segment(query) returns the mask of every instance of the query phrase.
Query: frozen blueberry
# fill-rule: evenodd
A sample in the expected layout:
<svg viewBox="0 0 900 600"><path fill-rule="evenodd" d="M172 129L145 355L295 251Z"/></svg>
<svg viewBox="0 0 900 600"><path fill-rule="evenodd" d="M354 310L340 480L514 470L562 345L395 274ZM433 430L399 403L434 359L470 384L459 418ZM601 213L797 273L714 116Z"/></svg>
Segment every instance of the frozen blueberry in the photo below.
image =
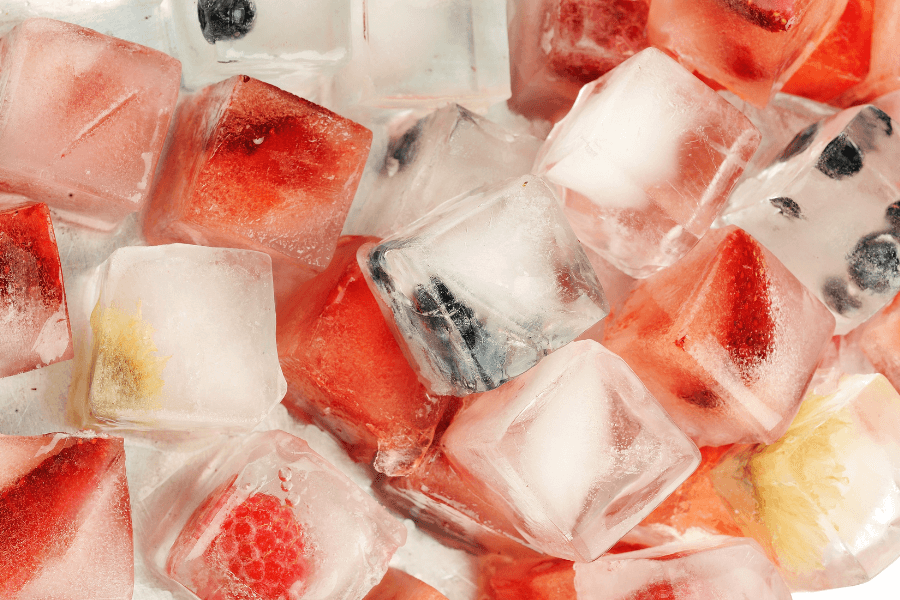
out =
<svg viewBox="0 0 900 600"><path fill-rule="evenodd" d="M846 283L842 278L836 277L832 277L825 281L822 287L822 291L825 303L830 309L839 314L844 315L859 309L862 305L859 299L852 296L849 291Z"/></svg>
<svg viewBox="0 0 900 600"><path fill-rule="evenodd" d="M840 180L854 175L862 169L863 163L863 155L861 149L844 133L842 133L828 143L816 164L816 168L830 178Z"/></svg>
<svg viewBox="0 0 900 600"><path fill-rule="evenodd" d="M419 151L420 145L420 141L424 120L420 120L400 137L390 141L387 151L384 170L388 172L392 172L401 171L414 161Z"/></svg>
<svg viewBox="0 0 900 600"><path fill-rule="evenodd" d="M218 41L242 38L252 29L256 15L256 6L252 0L198 0L198 16L203 36L211 45Z"/></svg>
<svg viewBox="0 0 900 600"><path fill-rule="evenodd" d="M798 219L803 218L800 206L792 199L787 197L776 197L769 200L771 204L778 208L779 213L791 219Z"/></svg>
<svg viewBox="0 0 900 600"><path fill-rule="evenodd" d="M862 238L850 256L848 270L851 279L860 289L883 293L889 290L896 289L900 283L900 260L897 253L897 242L890 234L882 233L876 233Z"/></svg>
<svg viewBox="0 0 900 600"><path fill-rule="evenodd" d="M774 162L784 162L803 152L811 145L819 129L819 123L813 123L796 135L776 158Z"/></svg>
<svg viewBox="0 0 900 600"><path fill-rule="evenodd" d="M896 201L889 206L886 210L886 219L895 230L900 230L900 201Z"/></svg>

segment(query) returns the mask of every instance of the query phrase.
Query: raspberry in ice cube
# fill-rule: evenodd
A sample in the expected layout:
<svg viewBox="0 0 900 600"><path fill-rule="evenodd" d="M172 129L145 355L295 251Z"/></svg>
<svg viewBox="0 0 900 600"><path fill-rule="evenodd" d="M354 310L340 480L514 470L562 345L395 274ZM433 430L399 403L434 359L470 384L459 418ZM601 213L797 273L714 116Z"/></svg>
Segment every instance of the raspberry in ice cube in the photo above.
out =
<svg viewBox="0 0 900 600"><path fill-rule="evenodd" d="M627 274L641 279L673 263L693 247L711 224L759 143L760 134L745 116L672 59L653 47L633 56L600 79L584 87L570 113L556 125L541 150L534 170L560 186L567 214L580 240Z"/></svg>
<svg viewBox="0 0 900 600"><path fill-rule="evenodd" d="M516 9L510 20L509 29L512 95L509 104L515 111L529 117L557 121L571 108L581 87L593 81L647 46L646 28L650 2L646 0L530 0L516 4Z"/></svg>
<svg viewBox="0 0 900 600"><path fill-rule="evenodd" d="M428 394L407 361L388 327L356 260L356 253L361 244L378 240L364 237L344 237L339 240L335 256L326 271L298 289L286 302L280 315L277 335L281 365L292 392L284 401L288 409L311 419L340 439L355 459L374 464L376 470L389 475L406 475L419 463L431 443L448 400Z"/></svg>
<svg viewBox="0 0 900 600"><path fill-rule="evenodd" d="M0 436L0 461L4 466L0 479L0 596L9 600L45 599L80 600L87 598L131 599L134 579L132 525L123 440L118 438L57 434L31 437Z"/></svg>
<svg viewBox="0 0 900 600"><path fill-rule="evenodd" d="M366 162L372 135L366 128L314 104L275 87L246 76L236 76L184 98L178 107L172 136L144 223L145 234L152 243L180 242L255 250L270 254L277 281L282 271L297 271L301 280L323 270L330 260Z"/></svg>
<svg viewBox="0 0 900 600"><path fill-rule="evenodd" d="M119 248L97 268L89 285L89 350L81 361L76 381L85 381L71 397L78 407L89 411L89 420L113 427L147 430L251 430L283 397L287 387L278 362L275 333L276 322L270 258L266 254L250 251L176 244L163 246Z"/></svg>
<svg viewBox="0 0 900 600"><path fill-rule="evenodd" d="M575 564L575 588L579 598L608 598L612 600L710 600L742 600L750 598L761 600L791 600L791 594L786 584L760 547L752 539L721 537L690 543L675 543L628 553L604 556L591 564Z"/></svg>
<svg viewBox="0 0 900 600"><path fill-rule="evenodd" d="M651 44L673 54L687 68L717 82L760 108L764 107L775 93L782 87L793 72L813 51L816 46L832 30L844 11L846 0L758 0L750 2L743 0L659 0L651 3L648 22L648 37Z"/></svg>
<svg viewBox="0 0 900 600"><path fill-rule="evenodd" d="M578 561L592 561L604 553L683 482L700 462L699 452L654 399L625 362L592 340L574 342L550 354L532 369L503 386L482 394L455 417L440 442L452 463L502 498L503 508L512 515L513 524L526 541L547 555Z"/></svg>
<svg viewBox="0 0 900 600"><path fill-rule="evenodd" d="M71 359L74 355L60 259L48 208L43 204L28 204L0 210L0 377L13 375L61 361Z"/></svg>
<svg viewBox="0 0 900 600"><path fill-rule="evenodd" d="M377 502L309 448L305 441L278 430L255 433L237 446L228 447L172 503L152 541L151 554L169 576L204 600L241 600L260 597L268 600L359 599L385 575L391 555L405 542L406 531L403 525L391 517Z"/></svg>
<svg viewBox="0 0 900 600"><path fill-rule="evenodd" d="M643 281L631 294L623 307L606 326L604 344L631 366L680 427L700 446L775 441L789 426L822 352L833 334L834 320L830 313L769 251L741 229L729 227L710 231L693 250L675 265Z"/></svg>
<svg viewBox="0 0 900 600"><path fill-rule="evenodd" d="M894 424L900 416L900 395L881 374L845 375L835 370L819 371L788 431L774 444L734 448L710 474L715 488L725 499L744 535L758 541L794 591L813 591L859 584L870 580L900 556L900 534L894 524L900 519L900 492L895 484L900 476L900 436Z"/></svg>
<svg viewBox="0 0 900 600"><path fill-rule="evenodd" d="M376 244L362 246L358 256L363 272L406 355L432 393L457 396L492 389L529 369L548 353L568 343L607 314L608 306L589 261L565 218L553 192L541 178L528 176L473 190L443 204L410 227Z"/></svg>
<svg viewBox="0 0 900 600"><path fill-rule="evenodd" d="M95 229L112 230L126 215L140 210L147 198L178 95L181 68L179 61L150 48L103 35L92 30L50 19L36 18L21 23L2 39L0 69L5 73L0 89L0 120L5 124L0 135L0 188L43 200L57 211L61 217Z"/></svg>
<svg viewBox="0 0 900 600"><path fill-rule="evenodd" d="M736 188L723 222L739 226L768 248L836 317L838 334L846 334L891 300L900 288L900 220L896 216L900 191L900 164L894 159L900 151L900 140L893 119L875 106L867 105L842 111L799 132L767 168Z"/></svg>

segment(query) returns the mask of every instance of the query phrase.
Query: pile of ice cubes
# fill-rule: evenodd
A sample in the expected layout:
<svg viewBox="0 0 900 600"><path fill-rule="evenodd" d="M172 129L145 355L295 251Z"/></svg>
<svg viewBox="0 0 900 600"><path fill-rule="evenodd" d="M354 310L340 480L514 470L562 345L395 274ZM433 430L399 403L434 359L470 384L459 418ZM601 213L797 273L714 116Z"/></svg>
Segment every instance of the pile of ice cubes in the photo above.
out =
<svg viewBox="0 0 900 600"><path fill-rule="evenodd" d="M892 0L301 0L7 0L0 10L0 598L12 600L638 600L772 599L865 583L900 557L900 158L900 78L894 42L900 4Z"/></svg>

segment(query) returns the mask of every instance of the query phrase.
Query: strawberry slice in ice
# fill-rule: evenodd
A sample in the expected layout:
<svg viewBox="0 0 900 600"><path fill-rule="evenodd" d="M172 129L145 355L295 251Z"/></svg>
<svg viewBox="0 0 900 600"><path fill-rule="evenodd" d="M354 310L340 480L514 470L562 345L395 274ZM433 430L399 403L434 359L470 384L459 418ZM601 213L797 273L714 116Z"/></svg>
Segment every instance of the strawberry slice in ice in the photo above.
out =
<svg viewBox="0 0 900 600"><path fill-rule="evenodd" d="M0 598L15 598L18 592L40 572L46 562L65 553L72 543L82 522L90 511L91 500L106 474L117 461L124 460L122 440L101 438L68 438L57 442L56 451L0 492ZM40 438L19 438L15 443L37 442Z"/></svg>
<svg viewBox="0 0 900 600"><path fill-rule="evenodd" d="M791 0L719 0L723 5L755 25L771 32L782 32L790 30L800 16L795 9L795 2Z"/></svg>
<svg viewBox="0 0 900 600"><path fill-rule="evenodd" d="M272 495L256 492L231 511L223 521L221 530L204 553L204 561L209 569L217 572L217 589L203 596L206 600L244 600L248 598L258 598L266 600L288 600L290 590L297 582L306 579L309 567L304 551L303 531L291 508Z"/></svg>

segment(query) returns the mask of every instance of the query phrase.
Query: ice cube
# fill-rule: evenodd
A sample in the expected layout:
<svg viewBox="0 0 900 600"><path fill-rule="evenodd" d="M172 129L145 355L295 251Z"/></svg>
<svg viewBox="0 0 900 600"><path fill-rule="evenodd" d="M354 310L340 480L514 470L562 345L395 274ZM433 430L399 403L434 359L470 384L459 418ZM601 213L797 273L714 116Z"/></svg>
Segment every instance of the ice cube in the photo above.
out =
<svg viewBox="0 0 900 600"><path fill-rule="evenodd" d="M512 514L516 528L524 538L547 555L579 561L592 561L607 550L682 483L701 461L698 450L676 426L623 361L594 341L576 341L549 355L535 367L504 386L481 395L455 417L440 442L453 463L503 498L504 508Z"/></svg>
<svg viewBox="0 0 900 600"><path fill-rule="evenodd" d="M447 597L425 583L398 569L389 568L383 579L367 594L363 600L447 600Z"/></svg>
<svg viewBox="0 0 900 600"><path fill-rule="evenodd" d="M73 403L105 426L147 430L168 429L193 431L215 429L248 430L253 428L285 394L286 384L277 360L274 301L269 257L257 252L176 244L156 247L131 247L118 249L96 270L91 288L89 342L92 348L82 356L79 376L84 379L84 389L72 398Z"/></svg>
<svg viewBox="0 0 900 600"><path fill-rule="evenodd" d="M492 389L529 369L547 353L567 343L606 315L608 308L593 270L565 219L553 193L540 178L528 176L479 189L446 202L408 228L377 244L360 247L359 261L366 278L404 351L418 370L420 379L437 395L459 395Z"/></svg>

